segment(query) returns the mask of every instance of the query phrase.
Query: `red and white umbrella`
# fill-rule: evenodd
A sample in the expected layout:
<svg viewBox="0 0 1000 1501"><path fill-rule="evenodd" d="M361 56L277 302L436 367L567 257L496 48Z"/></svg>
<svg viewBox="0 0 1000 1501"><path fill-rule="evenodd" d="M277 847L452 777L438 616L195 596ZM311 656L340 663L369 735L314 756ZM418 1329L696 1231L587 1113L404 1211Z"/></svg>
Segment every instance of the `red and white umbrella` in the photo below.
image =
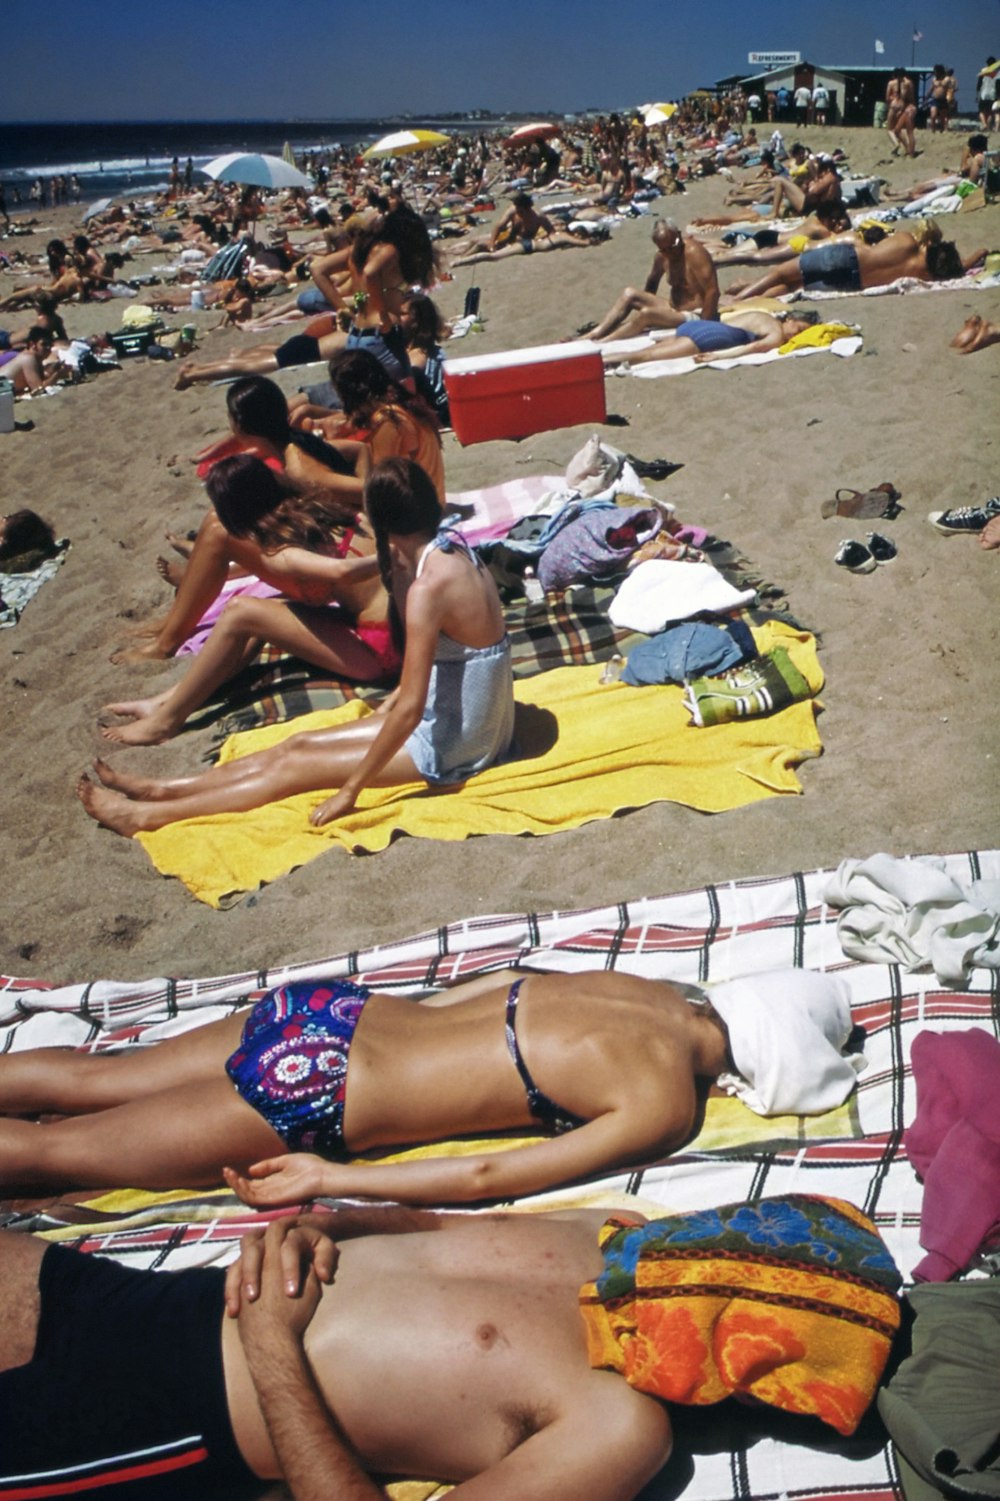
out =
<svg viewBox="0 0 1000 1501"><path fill-rule="evenodd" d="M553 122L534 122L518 127L507 139L509 143L517 143L554 137L561 133L561 126Z"/></svg>

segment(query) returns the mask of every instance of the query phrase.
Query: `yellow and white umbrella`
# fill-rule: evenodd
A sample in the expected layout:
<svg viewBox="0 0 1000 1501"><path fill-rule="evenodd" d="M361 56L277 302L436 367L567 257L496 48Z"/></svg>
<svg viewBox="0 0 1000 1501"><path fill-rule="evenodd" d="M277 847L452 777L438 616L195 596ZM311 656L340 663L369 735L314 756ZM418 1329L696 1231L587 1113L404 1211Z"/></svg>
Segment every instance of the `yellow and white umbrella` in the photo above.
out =
<svg viewBox="0 0 1000 1501"><path fill-rule="evenodd" d="M407 129L386 135L364 151L363 156L366 159L387 158L419 152L448 144L450 136L435 131L416 129Z"/></svg>
<svg viewBox="0 0 1000 1501"><path fill-rule="evenodd" d="M677 106L669 102L661 102L648 105L643 112L644 124L648 127L668 122L676 112Z"/></svg>

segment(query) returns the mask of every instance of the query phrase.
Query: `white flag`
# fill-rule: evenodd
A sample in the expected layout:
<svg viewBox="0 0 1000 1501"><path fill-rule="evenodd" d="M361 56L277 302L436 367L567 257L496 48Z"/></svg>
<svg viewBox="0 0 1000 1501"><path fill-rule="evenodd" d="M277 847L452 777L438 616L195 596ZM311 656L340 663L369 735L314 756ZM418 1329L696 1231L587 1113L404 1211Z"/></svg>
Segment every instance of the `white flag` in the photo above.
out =
<svg viewBox="0 0 1000 1501"><path fill-rule="evenodd" d="M884 54L885 50L884 43L880 40L876 39L874 45L875 54Z"/></svg>

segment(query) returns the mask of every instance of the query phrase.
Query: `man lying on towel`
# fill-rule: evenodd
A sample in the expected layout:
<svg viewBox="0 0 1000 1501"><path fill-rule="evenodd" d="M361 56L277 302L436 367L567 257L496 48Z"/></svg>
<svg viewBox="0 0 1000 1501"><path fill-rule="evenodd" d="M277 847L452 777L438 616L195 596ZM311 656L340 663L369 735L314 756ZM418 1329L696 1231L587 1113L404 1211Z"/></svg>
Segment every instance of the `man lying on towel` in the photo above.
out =
<svg viewBox="0 0 1000 1501"><path fill-rule="evenodd" d="M652 346L632 353L618 354L605 349L604 359L611 364L626 363L630 365L689 357L700 363L776 349L817 322L817 314L770 313L755 310L729 313L725 321L693 319L679 323L674 336L657 340Z"/></svg>
<svg viewBox="0 0 1000 1501"><path fill-rule="evenodd" d="M283 1480L295 1498L385 1496L369 1473L455 1481L457 1498L630 1501L671 1454L671 1422L660 1399L703 1405L736 1393L823 1419L842 1433L852 1432L872 1399L899 1321L897 1270L868 1220L850 1205L806 1195L642 1222L640 1215L601 1224L601 1214L473 1216L374 1208L279 1220L244 1240L242 1259L229 1270L139 1271L18 1234L0 1234L0 1496L124 1495L186 1501L260 1496L262 1481Z"/></svg>

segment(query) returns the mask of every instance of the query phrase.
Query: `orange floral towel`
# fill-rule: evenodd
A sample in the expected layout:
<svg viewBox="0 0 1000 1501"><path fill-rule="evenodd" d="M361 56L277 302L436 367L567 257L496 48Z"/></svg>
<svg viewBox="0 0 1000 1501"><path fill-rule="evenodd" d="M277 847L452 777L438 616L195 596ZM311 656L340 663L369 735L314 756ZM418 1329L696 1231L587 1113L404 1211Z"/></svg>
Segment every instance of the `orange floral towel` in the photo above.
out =
<svg viewBox="0 0 1000 1501"><path fill-rule="evenodd" d="M591 1365L620 1372L635 1388L668 1401L707 1406L739 1392L790 1412L816 1415L844 1435L852 1433L872 1401L899 1322L899 1273L873 1225L860 1211L843 1201L804 1195L665 1217L634 1227L610 1218L600 1232L605 1271L579 1293Z"/></svg>

